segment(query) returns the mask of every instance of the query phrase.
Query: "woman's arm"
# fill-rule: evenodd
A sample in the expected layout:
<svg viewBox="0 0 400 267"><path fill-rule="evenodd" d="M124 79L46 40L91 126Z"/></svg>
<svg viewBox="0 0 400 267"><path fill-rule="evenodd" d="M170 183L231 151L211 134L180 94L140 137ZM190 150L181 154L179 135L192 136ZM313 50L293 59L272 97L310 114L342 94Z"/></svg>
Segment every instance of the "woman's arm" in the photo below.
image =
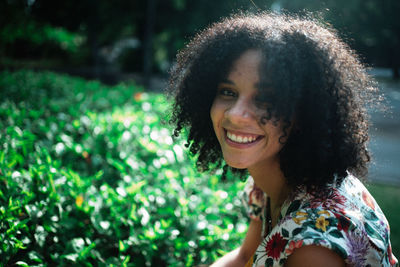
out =
<svg viewBox="0 0 400 267"><path fill-rule="evenodd" d="M261 241L261 237L262 223L261 221L251 220L245 239L242 245L238 248L228 253L211 265L211 267L221 267L226 266L233 267L238 266L243 267L248 262L251 257L255 252Z"/></svg>
<svg viewBox="0 0 400 267"><path fill-rule="evenodd" d="M345 263L343 259L336 253L329 249L324 247L313 245L309 245L297 249L289 256L285 264L285 267L317 267L321 266L328 267L344 267Z"/></svg>

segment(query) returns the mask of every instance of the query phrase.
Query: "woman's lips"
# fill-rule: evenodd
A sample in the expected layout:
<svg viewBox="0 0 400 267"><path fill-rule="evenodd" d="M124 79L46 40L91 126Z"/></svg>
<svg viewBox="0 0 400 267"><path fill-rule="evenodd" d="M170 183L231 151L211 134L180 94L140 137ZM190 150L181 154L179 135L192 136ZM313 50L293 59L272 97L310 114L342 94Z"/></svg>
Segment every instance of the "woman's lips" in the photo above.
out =
<svg viewBox="0 0 400 267"><path fill-rule="evenodd" d="M225 138L228 144L233 146L236 147L247 147L252 145L256 143L261 139L263 138L263 136L254 134L243 133L235 131L230 131L226 129L224 129L225 133Z"/></svg>

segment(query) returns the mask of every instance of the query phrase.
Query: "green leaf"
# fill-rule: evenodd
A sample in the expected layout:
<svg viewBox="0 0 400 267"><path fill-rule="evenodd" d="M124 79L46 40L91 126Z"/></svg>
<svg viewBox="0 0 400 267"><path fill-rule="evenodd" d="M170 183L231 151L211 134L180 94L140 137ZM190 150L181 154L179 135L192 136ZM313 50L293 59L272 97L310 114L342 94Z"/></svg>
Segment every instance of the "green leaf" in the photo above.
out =
<svg viewBox="0 0 400 267"><path fill-rule="evenodd" d="M298 210L301 204L301 201L300 200L296 200L292 202L289 207L287 211L287 214L289 214L293 212Z"/></svg>
<svg viewBox="0 0 400 267"><path fill-rule="evenodd" d="M30 266L26 263L22 261L19 261L15 263L17 266L29 267Z"/></svg>
<svg viewBox="0 0 400 267"><path fill-rule="evenodd" d="M343 236L343 234L339 231L335 229L336 230L333 230L327 233L330 235L334 236L336 238L342 238Z"/></svg>
<svg viewBox="0 0 400 267"><path fill-rule="evenodd" d="M82 249L83 250L79 252L79 258L82 259L86 259L88 257L91 250L96 247L96 244L94 243L90 243L89 246L86 246Z"/></svg>
<svg viewBox="0 0 400 267"><path fill-rule="evenodd" d="M4 164L5 154L5 152L4 151L0 151L0 164Z"/></svg>
<svg viewBox="0 0 400 267"><path fill-rule="evenodd" d="M101 170L97 172L94 177L95 180L99 180L103 177L104 173L104 172L105 171Z"/></svg>
<svg viewBox="0 0 400 267"><path fill-rule="evenodd" d="M287 238L288 236L289 238L289 232L285 229L283 227L282 232L282 236Z"/></svg>
<svg viewBox="0 0 400 267"><path fill-rule="evenodd" d="M17 159L17 155L14 155L14 159L13 157L12 159L9 163L8 161L7 167L10 169L14 167L17 163L18 162Z"/></svg>
<svg viewBox="0 0 400 267"><path fill-rule="evenodd" d="M123 266L121 267L127 267L128 265L126 264L128 264L130 260L130 256L128 256L130 255L126 256L121 265Z"/></svg>
<svg viewBox="0 0 400 267"><path fill-rule="evenodd" d="M375 238L384 242L384 241L383 237L379 234L379 232L372 227L368 222L365 222L364 225L365 229L369 236Z"/></svg>
<svg viewBox="0 0 400 267"><path fill-rule="evenodd" d="M107 159L110 164L111 165L117 169L119 171L123 173L125 173L125 166L120 162L112 158L109 158Z"/></svg>
<svg viewBox="0 0 400 267"><path fill-rule="evenodd" d="M130 185L130 186L126 188L126 192L130 194L136 194L143 186L147 184L148 183L144 180L143 180L141 181L140 181L136 183L132 183L132 185Z"/></svg>
<svg viewBox="0 0 400 267"><path fill-rule="evenodd" d="M126 246L125 245L120 239L119 241L119 251L121 252L125 252L128 247Z"/></svg>
<svg viewBox="0 0 400 267"><path fill-rule="evenodd" d="M345 249L341 247L341 246L337 244L332 242L331 244L332 250L339 254L342 258L346 259L348 256L348 255Z"/></svg>
<svg viewBox="0 0 400 267"><path fill-rule="evenodd" d="M73 262L77 262L75 261L77 260L79 255L76 253L72 253L74 254L68 254L63 256L63 258L67 259Z"/></svg>
<svg viewBox="0 0 400 267"><path fill-rule="evenodd" d="M372 211L367 211L363 214L365 214L365 218L368 220L373 221L378 221L379 219L376 214L376 212Z"/></svg>
<svg viewBox="0 0 400 267"><path fill-rule="evenodd" d="M295 236L302 232L303 228L300 227L298 228L293 229L292 234L292 236Z"/></svg>

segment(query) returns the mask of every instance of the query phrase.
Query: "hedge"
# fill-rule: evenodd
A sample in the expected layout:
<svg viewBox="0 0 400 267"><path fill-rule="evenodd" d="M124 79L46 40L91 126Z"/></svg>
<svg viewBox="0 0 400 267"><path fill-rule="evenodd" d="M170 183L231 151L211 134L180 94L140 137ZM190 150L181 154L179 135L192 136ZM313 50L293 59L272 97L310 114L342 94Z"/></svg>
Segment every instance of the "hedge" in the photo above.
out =
<svg viewBox="0 0 400 267"><path fill-rule="evenodd" d="M245 185L231 178L225 183L220 182L219 172L202 174L196 171L193 157L189 156L185 148L184 138L171 139L172 129L167 123L169 108L168 100L161 94L147 93L140 86L121 84L111 87L95 82L49 72L36 72L24 70L15 72L4 71L0 73L0 195L0 266L40 266L191 266L211 262L224 253L238 246L247 228L247 219L243 212L239 194Z"/></svg>

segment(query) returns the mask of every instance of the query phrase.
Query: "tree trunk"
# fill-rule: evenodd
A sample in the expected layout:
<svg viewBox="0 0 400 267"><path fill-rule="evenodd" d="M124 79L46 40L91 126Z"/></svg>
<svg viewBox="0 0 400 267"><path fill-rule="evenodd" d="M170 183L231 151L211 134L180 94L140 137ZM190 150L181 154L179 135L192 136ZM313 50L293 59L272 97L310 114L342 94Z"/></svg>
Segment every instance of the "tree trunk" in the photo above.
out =
<svg viewBox="0 0 400 267"><path fill-rule="evenodd" d="M400 76L399 67L396 67L396 66L392 68L393 78L394 79L398 80L399 78L400 80Z"/></svg>
<svg viewBox="0 0 400 267"><path fill-rule="evenodd" d="M88 42L90 47L91 59L92 67L91 65L93 78L98 79L102 78L101 77L101 64L99 44L98 34L99 30L99 24L97 4L95 0L93 0L89 2L92 9L88 17L87 24L88 22Z"/></svg>
<svg viewBox="0 0 400 267"><path fill-rule="evenodd" d="M150 79L152 74L153 58L153 43L154 27L156 16L156 0L147 0L147 5L146 20L144 40L144 49L143 66L144 84L147 88L150 84Z"/></svg>
<svg viewBox="0 0 400 267"><path fill-rule="evenodd" d="M400 77L399 69L400 67L400 62L399 64L400 58L400 53L398 47L395 45L394 45L390 47L390 60L390 67L392 70L392 78L396 80L398 80Z"/></svg>

